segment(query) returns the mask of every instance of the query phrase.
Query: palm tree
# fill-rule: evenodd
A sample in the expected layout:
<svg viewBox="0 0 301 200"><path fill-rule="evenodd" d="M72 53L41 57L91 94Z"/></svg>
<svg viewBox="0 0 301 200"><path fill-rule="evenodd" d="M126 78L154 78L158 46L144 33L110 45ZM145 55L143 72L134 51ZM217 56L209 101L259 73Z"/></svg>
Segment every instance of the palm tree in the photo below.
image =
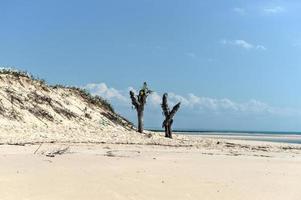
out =
<svg viewBox="0 0 301 200"><path fill-rule="evenodd" d="M162 106L163 113L165 117L165 119L162 125L162 128L165 128L165 137L172 138L172 131L171 127L173 123L173 118L180 107L180 102L173 107L171 111L170 111L167 100L168 95L166 92L163 96L162 101L161 108Z"/></svg>
<svg viewBox="0 0 301 200"><path fill-rule="evenodd" d="M152 91L148 89L147 84L145 81L141 90L140 90L138 95L137 95L132 91L130 91L130 97L133 105L137 112L138 122L138 132L143 133L143 121L144 107L146 103L146 98L147 100L148 95L152 93Z"/></svg>

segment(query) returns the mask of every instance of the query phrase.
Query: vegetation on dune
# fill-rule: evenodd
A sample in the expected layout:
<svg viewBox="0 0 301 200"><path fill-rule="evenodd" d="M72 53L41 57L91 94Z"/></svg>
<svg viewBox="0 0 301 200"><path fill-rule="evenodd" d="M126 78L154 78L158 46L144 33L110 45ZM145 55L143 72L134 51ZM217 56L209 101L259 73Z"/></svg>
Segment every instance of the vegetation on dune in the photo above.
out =
<svg viewBox="0 0 301 200"><path fill-rule="evenodd" d="M81 95L80 96L86 100L91 104L101 106L110 111L114 113L115 112L113 107L108 101L97 95L93 96L90 92L85 89L77 87L72 87L61 85L55 85L49 87L56 88L60 88L73 90L77 92ZM26 71L18 70L11 68L0 68L0 74L11 75L15 77L23 77L36 81L40 82L42 84L46 85L46 81L43 79L41 79L31 74Z"/></svg>
<svg viewBox="0 0 301 200"><path fill-rule="evenodd" d="M18 77L24 77L32 79L34 79L34 76L29 73L26 71L18 70L11 68L0 68L0 74L4 74L11 75Z"/></svg>
<svg viewBox="0 0 301 200"><path fill-rule="evenodd" d="M110 112L102 113L105 117L109 119L115 123L132 128L134 125L129 121L116 113L112 105L105 99L97 95L93 95L85 89L77 87L69 86L59 84L57 85L49 86L50 88L57 89L61 88L62 89L67 89L76 93L84 100L88 103L95 106L100 107ZM15 77L20 80L21 77L23 77L39 83L43 90L49 91L48 85L47 85L46 81L35 76L34 76L26 71L19 70L12 68L0 68L0 75L9 75ZM65 111L64 109L58 106L54 106L52 102L50 97L42 96L36 93L29 95L38 103L47 103L53 107L54 111L67 117L68 119L76 117L75 115L70 112ZM40 118L44 115L48 120L53 121L52 117L45 112L45 111L38 107L34 108L30 108L29 112ZM85 117L91 119L91 117L87 112ZM14 100L17 98L11 98Z"/></svg>
<svg viewBox="0 0 301 200"><path fill-rule="evenodd" d="M77 91L80 95L80 96L88 101L88 103L90 103L94 105L100 106L107 110L112 111L110 112L115 113L115 111L113 107L108 101L101 97L97 95L93 95L88 91L86 89L74 87L72 87L68 88Z"/></svg>
<svg viewBox="0 0 301 200"><path fill-rule="evenodd" d="M11 68L0 68L0 74L9 75L11 75L18 78L20 77L24 77L30 79L34 81L36 81L40 82L40 84L46 85L46 81L45 80L33 75L26 71L19 70Z"/></svg>
<svg viewBox="0 0 301 200"><path fill-rule="evenodd" d="M117 113L115 111L113 107L108 101L97 95L93 95L88 91L86 89L74 87L67 87L70 89L78 92L80 96L91 104L94 105L99 106L111 112L109 113L102 113L103 115L112 121L123 126L126 126L131 128L134 126L133 123L123 117Z"/></svg>

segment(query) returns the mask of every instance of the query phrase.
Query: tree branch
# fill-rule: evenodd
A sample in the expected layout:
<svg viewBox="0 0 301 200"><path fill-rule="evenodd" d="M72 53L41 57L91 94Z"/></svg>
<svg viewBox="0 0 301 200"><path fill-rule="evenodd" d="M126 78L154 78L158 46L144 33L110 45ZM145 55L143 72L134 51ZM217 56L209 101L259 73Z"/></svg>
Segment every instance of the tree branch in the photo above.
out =
<svg viewBox="0 0 301 200"><path fill-rule="evenodd" d="M180 102L174 106L170 113L169 118L172 119L180 107L181 103Z"/></svg>
<svg viewBox="0 0 301 200"><path fill-rule="evenodd" d="M138 110L138 109L140 105L140 104L135 95L133 91L130 91L130 97L133 105L135 106L136 110Z"/></svg>
<svg viewBox="0 0 301 200"><path fill-rule="evenodd" d="M163 96L162 101L161 108L162 106L163 113L165 116L166 117L169 115L170 111L168 105L167 98L168 94L166 92Z"/></svg>

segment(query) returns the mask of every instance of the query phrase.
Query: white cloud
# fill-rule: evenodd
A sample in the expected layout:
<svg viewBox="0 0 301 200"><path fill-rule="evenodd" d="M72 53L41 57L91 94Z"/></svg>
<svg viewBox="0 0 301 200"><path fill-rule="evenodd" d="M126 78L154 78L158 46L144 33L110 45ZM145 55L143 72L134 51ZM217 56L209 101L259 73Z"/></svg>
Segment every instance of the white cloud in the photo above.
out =
<svg viewBox="0 0 301 200"><path fill-rule="evenodd" d="M256 45L256 49L261 50L267 50L265 46L261 45Z"/></svg>
<svg viewBox="0 0 301 200"><path fill-rule="evenodd" d="M236 7L232 9L234 10L233 11L241 15L245 15L246 14L246 10L242 8Z"/></svg>
<svg viewBox="0 0 301 200"><path fill-rule="evenodd" d="M170 106L172 106L181 101L182 109L185 109L203 112L214 113L221 113L254 114L263 114L282 115L301 114L300 112L293 109L279 108L271 106L263 102L256 100L252 99L248 101L244 102L237 102L227 98L223 98L219 99L215 98L198 96L191 93L186 95L185 96L173 93L168 93L168 97ZM124 90L117 90L117 89L108 87L105 83L90 83L83 87L88 90L93 94L100 96L109 100L114 100L115 103L125 105L125 103L130 105L129 90L132 90L137 93L137 91L132 86ZM148 104L155 109L159 109L162 101L162 94L156 93L158 92L153 92L147 100Z"/></svg>
<svg viewBox="0 0 301 200"><path fill-rule="evenodd" d="M266 47L262 45L255 45L248 42L244 40L239 39L237 40L227 40L223 39L225 40L221 40L221 43L224 45L228 45L235 46L248 50L252 49L261 50L266 50Z"/></svg>
<svg viewBox="0 0 301 200"><path fill-rule="evenodd" d="M134 88L130 86L130 87L127 88L127 92L133 91L133 92L137 94L137 90Z"/></svg>
<svg viewBox="0 0 301 200"><path fill-rule="evenodd" d="M242 47L246 49L250 49L255 47L251 44L243 40L235 40L234 42L234 46L235 45Z"/></svg>
<svg viewBox="0 0 301 200"><path fill-rule="evenodd" d="M123 95L121 91L117 90L114 88L110 88L104 83L89 83L91 84L87 84L84 88L88 90L94 95L98 95L104 98L109 100L114 99L116 99L120 101L127 101L127 98Z"/></svg>
<svg viewBox="0 0 301 200"><path fill-rule="evenodd" d="M153 105L151 106L154 106L161 105L162 101L162 97L156 92L154 92L149 96L148 101L149 102Z"/></svg>
<svg viewBox="0 0 301 200"><path fill-rule="evenodd" d="M176 104L174 103L180 102L182 103L182 105L189 106L190 106L190 104L189 100L184 97L180 95L178 95L174 93L169 93L168 96L169 96L169 100L171 103L172 104Z"/></svg>
<svg viewBox="0 0 301 200"><path fill-rule="evenodd" d="M199 110L209 112L223 112L227 113L256 114L283 114L288 113L286 109L275 108L267 104L257 100L250 100L246 102L239 103L226 98L219 99L207 97L200 97L193 94L189 94L186 96L177 95L173 93L169 93L169 98L170 104L174 104L181 101L183 107L187 107L187 108L195 110Z"/></svg>
<svg viewBox="0 0 301 200"><path fill-rule="evenodd" d="M284 115L301 114L300 112L293 109L279 108L271 106L266 103L256 100L252 99L248 101L244 102L238 102L231 100L227 98L215 99L217 98L203 97L197 96L191 93L185 96L180 95L173 93L169 93L168 96L170 107L181 101L182 109L191 110L210 113L223 113L228 114L232 113L241 114L259 114ZM149 97L148 102L155 108L159 108L161 104L162 95L155 93L155 97Z"/></svg>
<svg viewBox="0 0 301 200"><path fill-rule="evenodd" d="M286 10L284 8L280 6L275 6L277 7L273 7L265 8L264 7L263 12L267 14L275 14L284 12Z"/></svg>

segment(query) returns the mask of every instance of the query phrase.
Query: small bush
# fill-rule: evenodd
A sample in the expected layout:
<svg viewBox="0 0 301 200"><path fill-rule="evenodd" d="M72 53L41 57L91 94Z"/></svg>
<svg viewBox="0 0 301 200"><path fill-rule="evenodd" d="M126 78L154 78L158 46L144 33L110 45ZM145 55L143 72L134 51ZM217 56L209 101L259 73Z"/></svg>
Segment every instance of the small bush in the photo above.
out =
<svg viewBox="0 0 301 200"><path fill-rule="evenodd" d="M0 74L11 75L16 77L20 77L33 78L33 76L26 71L17 70L12 68L0 68Z"/></svg>
<svg viewBox="0 0 301 200"><path fill-rule="evenodd" d="M38 77L34 76L26 71L22 70L20 70L12 68L0 68L0 74L11 75L15 77L23 77L28 78L32 80L40 82L41 85L46 85L46 81L45 80Z"/></svg>
<svg viewBox="0 0 301 200"><path fill-rule="evenodd" d="M49 86L55 89L61 88L65 88L67 87L61 84L55 84L57 85Z"/></svg>
<svg viewBox="0 0 301 200"><path fill-rule="evenodd" d="M95 105L102 107L107 110L112 111L110 112L115 113L113 106L106 100L101 97L97 95L93 96L90 92L85 89L81 88L73 87L68 87L69 89L77 91L81 97L87 101L87 102L92 104Z"/></svg>

